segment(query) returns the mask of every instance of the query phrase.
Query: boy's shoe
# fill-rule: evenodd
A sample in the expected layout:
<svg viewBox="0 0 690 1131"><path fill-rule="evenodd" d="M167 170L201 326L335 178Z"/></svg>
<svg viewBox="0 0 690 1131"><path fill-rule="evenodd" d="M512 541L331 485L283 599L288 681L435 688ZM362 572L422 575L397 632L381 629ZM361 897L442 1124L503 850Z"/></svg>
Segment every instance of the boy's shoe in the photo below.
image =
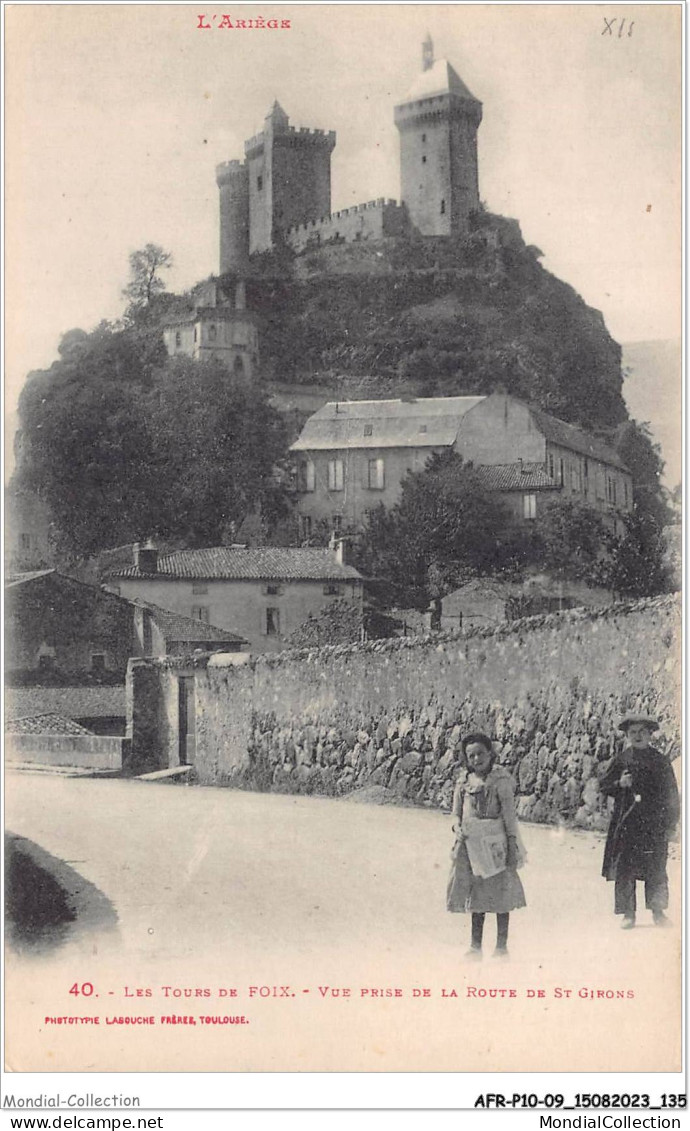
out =
<svg viewBox="0 0 690 1131"><path fill-rule="evenodd" d="M624 916L623 920L621 924L621 929L626 930L631 929L635 927L636 921L634 916Z"/></svg>
<svg viewBox="0 0 690 1131"><path fill-rule="evenodd" d="M670 926L671 923L664 911L653 911L653 921L656 926L665 927Z"/></svg>
<svg viewBox="0 0 690 1131"><path fill-rule="evenodd" d="M508 958L509 954L507 946L499 946L497 945L493 953L493 958Z"/></svg>
<svg viewBox="0 0 690 1131"><path fill-rule="evenodd" d="M482 957L482 951L481 947L471 946L469 950L465 953L465 958L469 960L480 960Z"/></svg>

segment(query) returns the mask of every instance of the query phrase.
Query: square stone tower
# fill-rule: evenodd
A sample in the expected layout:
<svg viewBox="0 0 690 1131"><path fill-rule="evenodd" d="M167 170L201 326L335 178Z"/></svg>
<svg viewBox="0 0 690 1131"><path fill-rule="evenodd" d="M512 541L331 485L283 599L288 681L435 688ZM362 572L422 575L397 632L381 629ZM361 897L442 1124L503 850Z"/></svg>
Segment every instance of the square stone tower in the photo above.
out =
<svg viewBox="0 0 690 1131"><path fill-rule="evenodd" d="M447 59L434 60L432 41L428 36L423 46L423 69L404 100L395 107L395 122L400 134L401 158L401 196L412 223L422 235L439 236L455 235L466 229L469 215L479 208L477 145L477 131L482 118L482 105L470 92Z"/></svg>
<svg viewBox="0 0 690 1131"><path fill-rule="evenodd" d="M331 206L331 155L336 139L336 133L290 127L288 116L276 101L265 119L265 130L245 143L246 166L248 173L249 221L249 255L273 248L277 233L294 225L307 223L329 215Z"/></svg>

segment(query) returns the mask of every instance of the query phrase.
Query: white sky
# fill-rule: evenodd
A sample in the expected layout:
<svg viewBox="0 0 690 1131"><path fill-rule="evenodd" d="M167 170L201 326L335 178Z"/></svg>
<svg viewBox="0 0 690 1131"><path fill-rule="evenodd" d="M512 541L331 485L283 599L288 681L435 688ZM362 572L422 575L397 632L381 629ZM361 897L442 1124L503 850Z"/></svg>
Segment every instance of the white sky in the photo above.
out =
<svg viewBox="0 0 690 1131"><path fill-rule="evenodd" d="M203 4L10 6L6 12L7 409L28 370L51 364L62 332L120 315L130 251L154 241L172 252L176 264L168 285L181 290L218 269L218 215L215 164L243 154L243 141L257 130L276 96L295 125L337 130L332 175L334 209L382 196L399 197L398 139L392 112L420 70L421 41L430 30L437 56L447 56L485 110L479 134L480 194L491 210L519 219L525 239L545 252L544 264L602 312L617 341L677 337L680 331L681 63L680 5L233 5L206 8ZM290 18L291 30L198 30L198 12ZM604 18L626 21L623 36L606 34Z"/></svg>

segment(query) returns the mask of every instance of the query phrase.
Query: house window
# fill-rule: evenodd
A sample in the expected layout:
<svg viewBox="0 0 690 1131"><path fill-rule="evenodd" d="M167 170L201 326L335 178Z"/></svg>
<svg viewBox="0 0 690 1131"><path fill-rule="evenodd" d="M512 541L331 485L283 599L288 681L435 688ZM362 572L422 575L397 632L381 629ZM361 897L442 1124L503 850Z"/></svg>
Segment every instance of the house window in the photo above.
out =
<svg viewBox="0 0 690 1131"><path fill-rule="evenodd" d="M336 583L330 583L325 585L324 586L323 591L324 595L331 596L339 596L342 592L342 587Z"/></svg>
<svg viewBox="0 0 690 1131"><path fill-rule="evenodd" d="M424 132L421 136L421 140L423 144L424 143L426 142L426 135Z"/></svg>
<svg viewBox="0 0 690 1131"><path fill-rule="evenodd" d="M596 498L603 501L606 497L605 473L601 470L597 470L596 475Z"/></svg>
<svg viewBox="0 0 690 1131"><path fill-rule="evenodd" d="M421 424L419 428L419 433L422 434L426 434L427 432L427 425L425 424Z"/></svg>
<svg viewBox="0 0 690 1131"><path fill-rule="evenodd" d="M623 482L624 502L626 509L628 506L628 486L627 481Z"/></svg>
<svg viewBox="0 0 690 1131"><path fill-rule="evenodd" d="M271 636L280 636L280 614L279 609L272 607L268 607L266 610L266 635Z"/></svg>
<svg viewBox="0 0 690 1131"><path fill-rule="evenodd" d="M581 490L580 470L578 465L572 465L571 470L571 489L575 494Z"/></svg>
<svg viewBox="0 0 690 1131"><path fill-rule="evenodd" d="M373 424L364 424L363 436L371 436L373 433Z"/></svg>
<svg viewBox="0 0 690 1131"><path fill-rule="evenodd" d="M20 536L20 544L22 549L27 550L31 549L31 537L29 533L23 532Z"/></svg>
<svg viewBox="0 0 690 1131"><path fill-rule="evenodd" d="M427 162L427 158L426 155L423 155L422 158L422 164L424 164Z"/></svg>
<svg viewBox="0 0 690 1131"><path fill-rule="evenodd" d="M261 191L263 187L263 179L262 175L258 175L260 176L257 176L257 191Z"/></svg>
<svg viewBox="0 0 690 1131"><path fill-rule="evenodd" d="M340 458L328 461L328 489L331 491L341 491L344 487L344 475L343 462Z"/></svg>
<svg viewBox="0 0 690 1131"><path fill-rule="evenodd" d="M340 534L342 531L343 519L341 514L333 514L331 520L331 529L334 534Z"/></svg>
<svg viewBox="0 0 690 1131"><path fill-rule="evenodd" d="M192 606L190 614L191 617L205 623L210 623L209 612L209 608L206 606Z"/></svg>
<svg viewBox="0 0 690 1131"><path fill-rule="evenodd" d="M193 583L192 588L192 594L199 595L206 595L208 592L208 586L203 583Z"/></svg>
<svg viewBox="0 0 690 1131"><path fill-rule="evenodd" d="M209 327L209 338L211 341L215 341L217 337L217 327L212 323Z"/></svg>
<svg viewBox="0 0 690 1131"><path fill-rule="evenodd" d="M559 461L559 484L564 487L565 479L565 473L564 460L561 458Z"/></svg>
<svg viewBox="0 0 690 1131"><path fill-rule="evenodd" d="M103 673L106 669L106 659L105 654L102 653L92 654L91 661L91 671L94 673Z"/></svg>
<svg viewBox="0 0 690 1131"><path fill-rule="evenodd" d="M307 492L313 492L315 489L315 464L310 460L300 463L299 476L299 486L302 491Z"/></svg>
<svg viewBox="0 0 690 1131"><path fill-rule="evenodd" d="M609 503L615 506L617 501L616 494L616 482L613 477L607 476L607 498Z"/></svg>
<svg viewBox="0 0 690 1131"><path fill-rule="evenodd" d="M181 333L180 331L176 331L175 336L175 345L178 349L181 346L182 342Z"/></svg>
<svg viewBox="0 0 690 1131"><path fill-rule="evenodd" d="M368 460L368 485L369 489L380 490L384 490L384 460L381 458Z"/></svg>
<svg viewBox="0 0 690 1131"><path fill-rule="evenodd" d="M280 584L276 583L270 583L263 586L262 592L266 595L278 596L282 594L283 588Z"/></svg>
<svg viewBox="0 0 690 1131"><path fill-rule="evenodd" d="M553 453L549 453L548 458L548 473L551 480L555 482L555 463Z"/></svg>
<svg viewBox="0 0 690 1131"><path fill-rule="evenodd" d="M198 338L198 329L196 325L194 328L193 335L193 339L195 343L197 342Z"/></svg>
<svg viewBox="0 0 690 1131"><path fill-rule="evenodd" d="M300 536L302 540L310 538L312 534L312 518L308 515L299 515Z"/></svg>
<svg viewBox="0 0 690 1131"><path fill-rule="evenodd" d="M441 200L440 208L440 212L441 214L445 214L446 209L446 205L445 198Z"/></svg>
<svg viewBox="0 0 690 1131"><path fill-rule="evenodd" d="M536 518L536 494L531 493L523 495L523 515L524 519L531 520Z"/></svg>

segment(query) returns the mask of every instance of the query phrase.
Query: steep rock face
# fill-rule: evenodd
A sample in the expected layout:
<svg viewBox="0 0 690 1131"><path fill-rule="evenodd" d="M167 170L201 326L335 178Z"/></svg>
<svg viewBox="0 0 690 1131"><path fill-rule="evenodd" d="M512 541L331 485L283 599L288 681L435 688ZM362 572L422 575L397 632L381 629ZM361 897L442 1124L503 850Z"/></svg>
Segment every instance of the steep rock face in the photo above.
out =
<svg viewBox="0 0 690 1131"><path fill-rule="evenodd" d="M463 239L388 240L370 244L327 245L292 258L257 262L248 285L249 304L263 314L262 357L268 373L285 382L331 383L338 376L342 397L490 393L498 387L535 403L561 418L593 429L612 427L628 416L622 396L621 350L608 333L600 313L587 306L574 290L541 268L538 248L526 247L515 222L480 213L469 236Z"/></svg>

